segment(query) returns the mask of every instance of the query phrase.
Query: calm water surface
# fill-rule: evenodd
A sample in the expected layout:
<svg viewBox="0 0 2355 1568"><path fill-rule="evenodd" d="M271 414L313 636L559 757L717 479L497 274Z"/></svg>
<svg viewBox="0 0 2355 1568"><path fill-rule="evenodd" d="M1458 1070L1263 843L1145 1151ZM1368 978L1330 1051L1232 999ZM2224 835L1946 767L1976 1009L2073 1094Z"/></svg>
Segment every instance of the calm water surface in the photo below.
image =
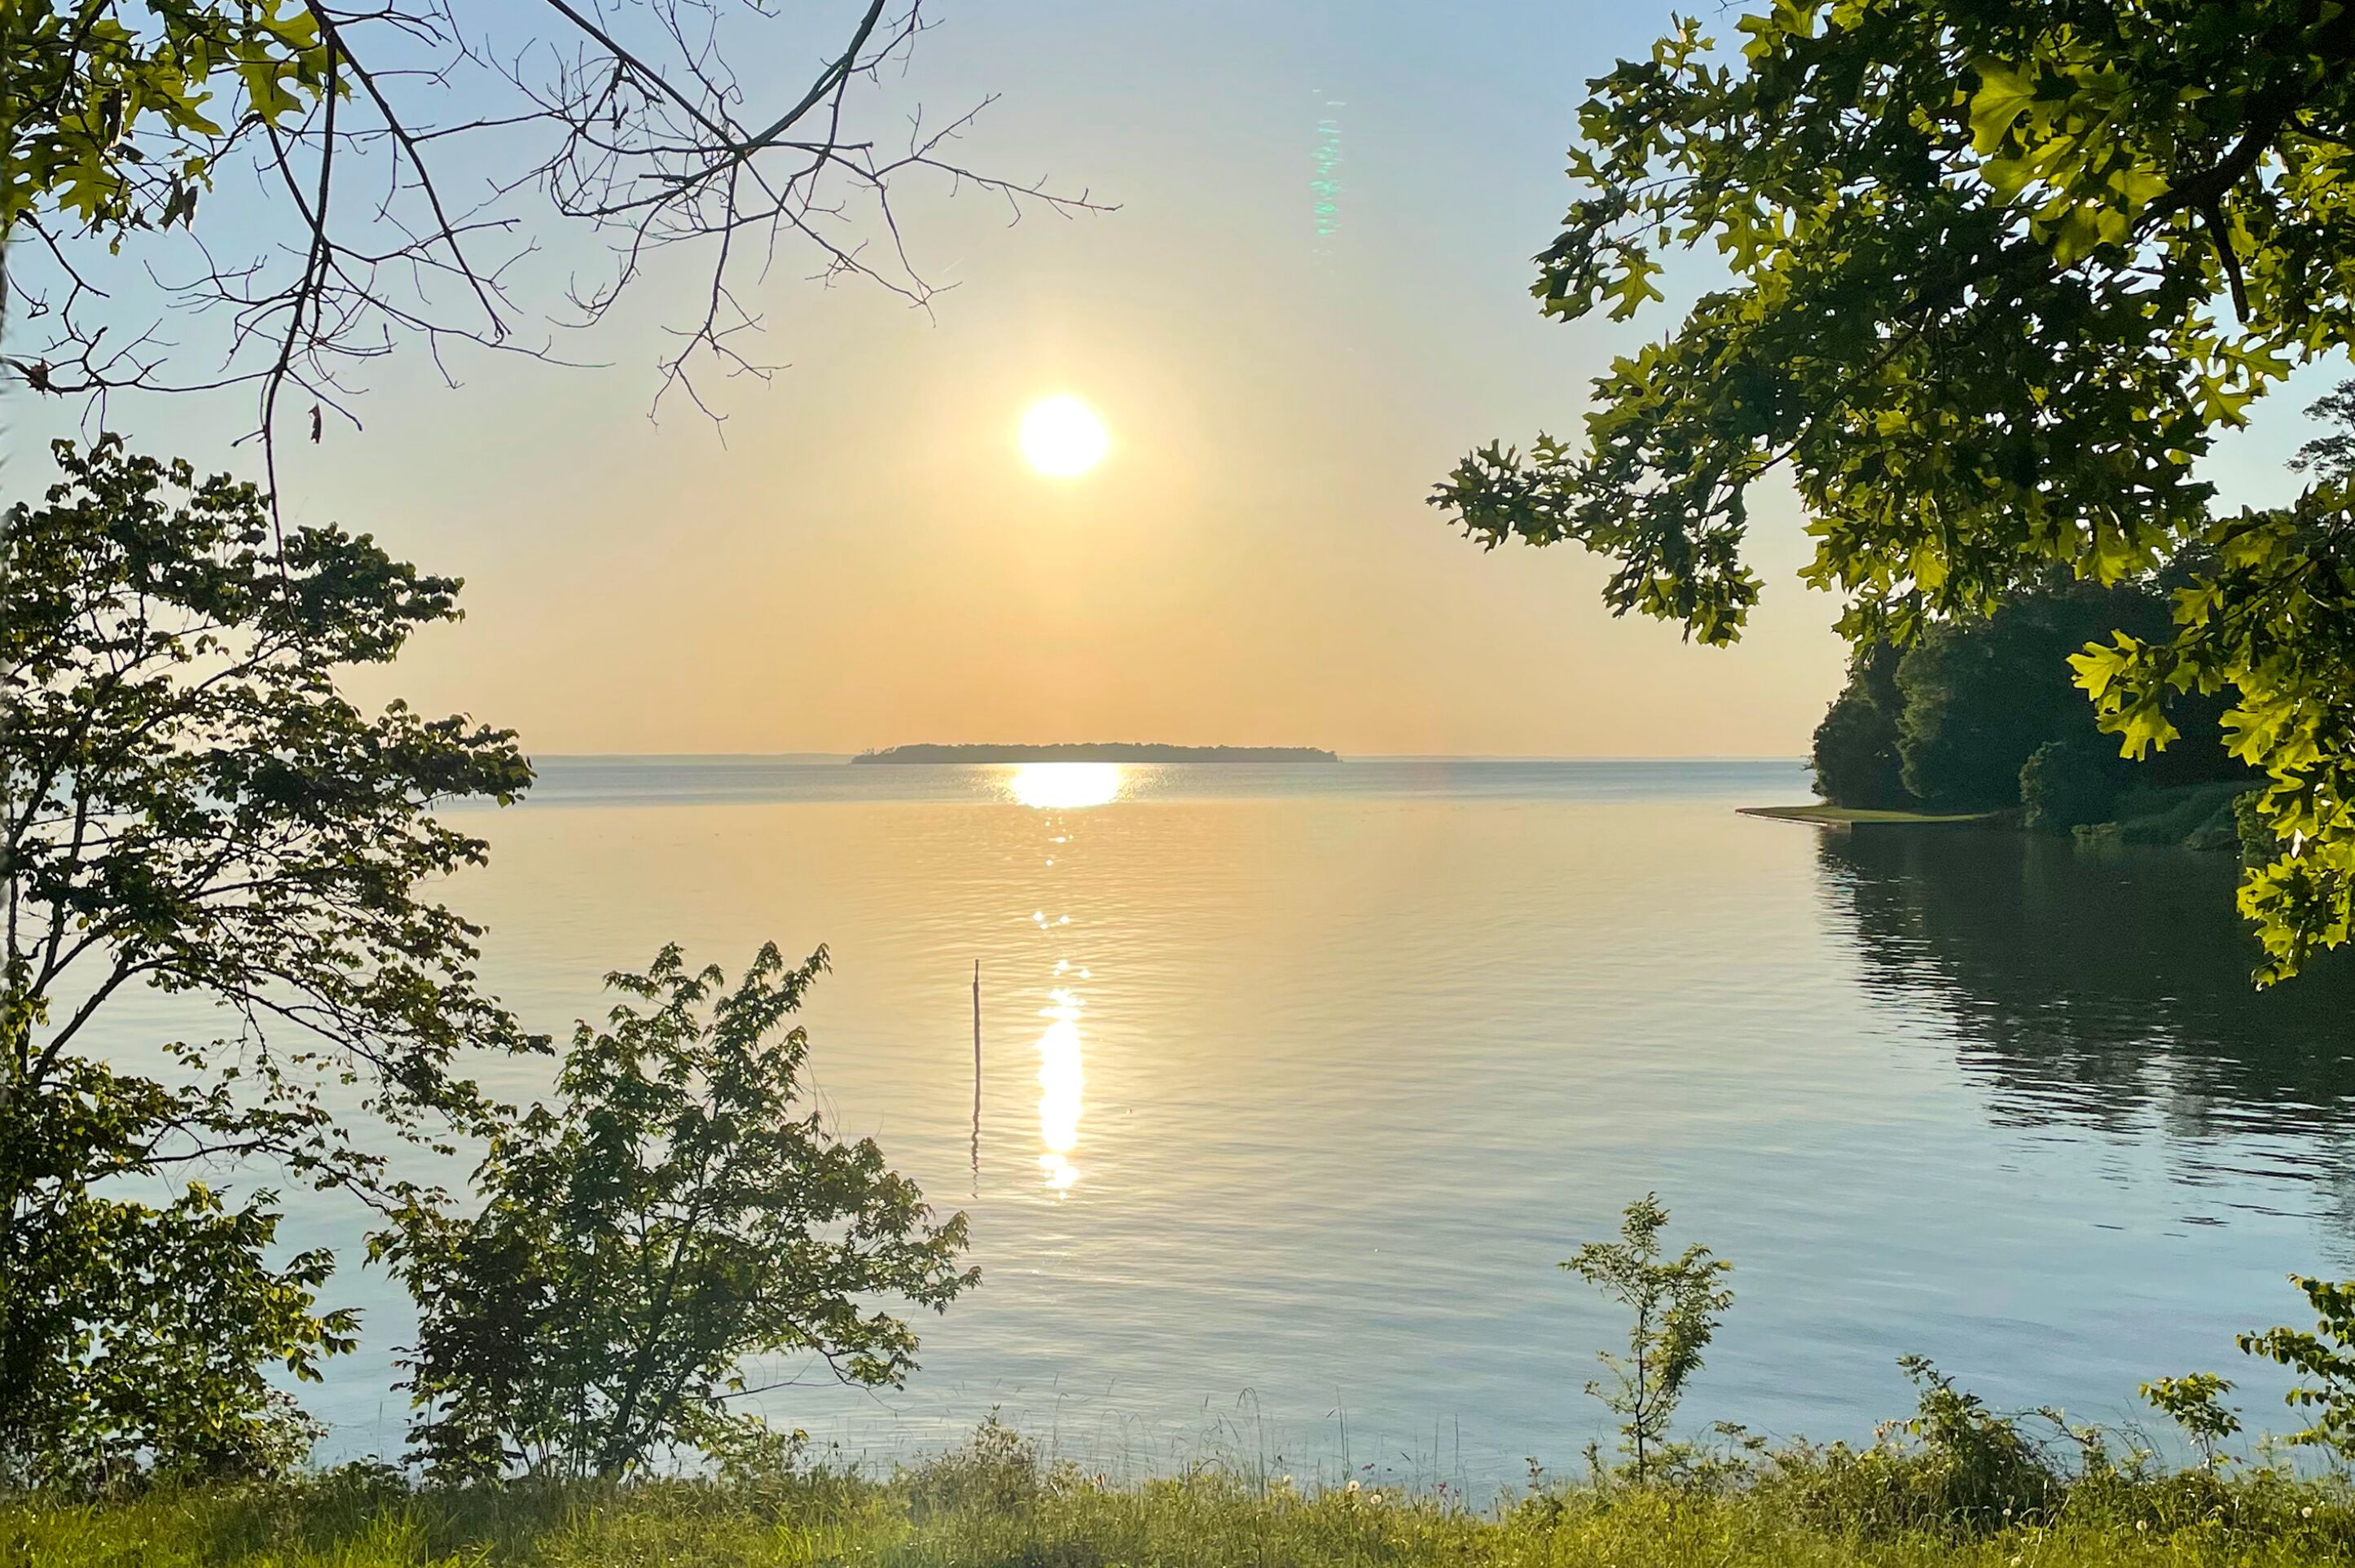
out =
<svg viewBox="0 0 2355 1568"><path fill-rule="evenodd" d="M2355 1272L2355 1152L2346 1133L2355 986L2343 969L2253 997L2221 859L2176 852L2083 856L2068 845L1952 830L1879 830L1840 839L1731 809L1807 796L1794 763L1366 762L1323 768L914 768L741 760L547 760L530 805L466 819L494 840L493 869L462 880L453 901L490 924L486 976L538 1028L600 1010L596 977L674 941L737 970L762 940L835 956L808 1011L817 1088L842 1131L874 1135L941 1207L968 1211L983 1287L924 1329L923 1370L905 1392L853 1393L790 1366L767 1411L861 1456L888 1456L949 1440L995 1408L1083 1462L1134 1470L1219 1452L1308 1475L1354 1467L1486 1485L1520 1474L1526 1456L1569 1467L1600 1423L1579 1389L1622 1325L1555 1264L1648 1189L1674 1208L1675 1231L1735 1260L1738 1299L1687 1411L1776 1434L1856 1437L1910 1403L1894 1358L1919 1350L1999 1404L2062 1403L2086 1418L2125 1417L2144 1378L2234 1363L2232 1332L2296 1316L2286 1271ZM406 1327L398 1293L354 1263L334 1289L368 1310L369 1346L309 1395L341 1452L394 1451L403 1419L388 1362ZM292 1239L352 1243L356 1219L298 1207ZM983 973L984 1062L975 1119L970 985ZM2249 1376L2251 1413L2272 1425L2275 1383ZM531 1093L545 1068L506 1066L506 1090Z"/></svg>

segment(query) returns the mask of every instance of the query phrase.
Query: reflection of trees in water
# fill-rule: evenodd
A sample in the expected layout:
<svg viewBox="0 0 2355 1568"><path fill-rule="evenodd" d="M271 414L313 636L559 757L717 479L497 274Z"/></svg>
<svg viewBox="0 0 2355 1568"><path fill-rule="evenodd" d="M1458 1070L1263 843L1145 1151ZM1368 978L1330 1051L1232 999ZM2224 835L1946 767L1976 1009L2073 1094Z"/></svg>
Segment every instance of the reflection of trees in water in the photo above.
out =
<svg viewBox="0 0 2355 1568"><path fill-rule="evenodd" d="M1875 993L1929 1002L1953 1022L1962 1065L1988 1087L1998 1120L2126 1125L2158 1117L2169 1132L2194 1138L2229 1132L2289 1133L2335 1143L2343 1107L2355 1101L2355 964L2324 962L2290 985L2259 995L2247 981L2257 955L2232 910L2232 859L2166 848L2083 852L2069 841L1957 830L1871 829L1822 840L1821 865L1828 895L1854 919L1866 985ZM2341 1161L2316 1148L2318 1179Z"/></svg>

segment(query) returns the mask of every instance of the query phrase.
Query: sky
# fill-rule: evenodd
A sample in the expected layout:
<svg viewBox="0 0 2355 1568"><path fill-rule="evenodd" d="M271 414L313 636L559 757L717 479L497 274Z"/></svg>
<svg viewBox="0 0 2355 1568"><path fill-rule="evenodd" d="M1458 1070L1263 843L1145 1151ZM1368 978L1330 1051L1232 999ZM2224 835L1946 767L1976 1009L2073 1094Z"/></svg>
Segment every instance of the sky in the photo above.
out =
<svg viewBox="0 0 2355 1568"><path fill-rule="evenodd" d="M921 269L950 289L925 313L874 288L812 285L789 268L755 289L776 377L719 388L720 428L674 404L649 421L662 319L676 316L691 280L657 273L574 369L462 351L450 390L413 346L376 375L357 406L365 425L286 456L285 515L372 532L402 556L466 579L464 624L432 631L359 691L514 728L535 753L849 752L911 741L1143 741L1327 746L1348 754L1797 756L1842 677L1835 602L1795 580L1807 549L1788 496L1761 496L1752 553L1769 587L1741 646L1693 648L1673 626L1606 613L1600 564L1569 549L1478 550L1423 499L1466 448L1574 428L1589 378L1668 317L1623 327L1542 321L1526 290L1572 192L1561 172L1583 82L1662 30L1668 6L1233 0L939 0L911 70L882 88L891 109L940 115L996 94L962 150L976 166L1086 190L1116 212L1015 222L985 197L913 197L904 214ZM1052 393L1085 400L1111 432L1107 461L1081 479L1046 479L1022 462L1014 436L1025 407ZM252 449L227 450L244 409L179 400L119 408L112 418L142 446L250 471ZM2277 497L2296 421L2270 416L2216 461L2228 500ZM19 446L56 414L18 399L7 415ZM0 476L11 496L33 487L39 467L18 458ZM2280 403L2298 407L2328 382L2310 371Z"/></svg>

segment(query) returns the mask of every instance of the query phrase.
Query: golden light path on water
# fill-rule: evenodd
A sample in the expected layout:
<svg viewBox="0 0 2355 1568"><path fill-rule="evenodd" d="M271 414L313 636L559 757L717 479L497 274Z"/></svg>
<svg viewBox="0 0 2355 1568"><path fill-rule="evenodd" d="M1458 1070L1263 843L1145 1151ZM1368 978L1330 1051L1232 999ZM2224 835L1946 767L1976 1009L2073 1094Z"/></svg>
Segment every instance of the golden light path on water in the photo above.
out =
<svg viewBox="0 0 2355 1568"><path fill-rule="evenodd" d="M1019 765L1009 779L1008 789L1018 804L1039 809L1075 809L1106 805L1118 796L1124 781L1122 765L1109 763L1047 763Z"/></svg>
<svg viewBox="0 0 2355 1568"><path fill-rule="evenodd" d="M1084 1106L1084 1038L1080 1028L1085 1000L1071 981L1092 978L1091 969L1075 965L1067 953L1059 955L1053 964L1048 1005L1039 1010L1049 1025L1037 1041L1040 1154L1037 1159L1046 1187L1060 1197L1078 1184L1082 1173L1074 1162ZM1007 792L1017 803L1043 814L1048 835L1043 865L1052 870L1059 856L1069 860L1074 833L1060 814L1110 804L1121 795L1125 780L1122 765L1109 763L1044 763L1018 766L1007 781ZM1039 908L1029 917L1039 931L1060 947L1068 943L1071 913Z"/></svg>
<svg viewBox="0 0 2355 1568"><path fill-rule="evenodd" d="M1040 1137L1043 1148L1038 1161L1050 1189L1061 1193L1078 1182L1080 1172L1070 1157L1076 1148L1083 1100L1084 1078L1081 1035L1077 1025L1083 1008L1075 993L1062 987L1051 990L1052 1005L1040 1010L1040 1016L1052 1020L1038 1042Z"/></svg>

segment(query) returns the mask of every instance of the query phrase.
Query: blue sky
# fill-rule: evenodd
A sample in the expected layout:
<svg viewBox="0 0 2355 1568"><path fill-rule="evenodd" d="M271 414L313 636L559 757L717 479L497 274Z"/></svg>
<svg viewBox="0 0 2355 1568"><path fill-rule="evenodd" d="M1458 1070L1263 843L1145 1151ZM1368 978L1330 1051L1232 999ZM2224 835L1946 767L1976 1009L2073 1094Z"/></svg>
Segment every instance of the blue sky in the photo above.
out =
<svg viewBox="0 0 2355 1568"><path fill-rule="evenodd" d="M288 515L372 530L420 561L468 577L469 621L425 638L378 692L515 726L542 752L850 750L900 741L1118 738L1495 754L1797 754L1839 678L1833 603L1790 580L1805 553L1795 507L1765 498L1754 553L1771 585L1747 642L1732 652L1684 647L1673 627L1610 620L1594 595L1603 572L1571 551L1482 553L1450 534L1422 497L1466 446L1570 427L1607 355L1669 325L1546 324L1527 297L1530 263L1570 197L1561 169L1584 80L1647 45L1668 19L1660 5L942 3L910 69L877 101L933 119L997 94L964 146L975 166L1087 190L1120 210L1067 220L1035 211L1016 225L988 198L911 191L902 212L921 269L950 289L926 315L872 288L812 286L790 264L755 291L778 376L721 388L724 435L681 406L647 420L662 334L691 297L691 273L658 268L615 321L566 351L603 364L582 370L461 352L450 391L413 346L375 375L358 407L367 425L288 456ZM1019 464L1011 436L1023 407L1054 391L1086 399L1113 431L1113 458L1082 482L1048 483ZM120 404L112 418L143 444L229 466L242 404ZM2300 406L2331 379L2313 371L2219 459L2217 477L2236 499L2278 496ZM19 398L8 412L21 452L4 477L16 490L38 476L21 454L55 415ZM561 234L533 264L543 285L594 254ZM822 35L814 32L774 78L801 80Z"/></svg>

